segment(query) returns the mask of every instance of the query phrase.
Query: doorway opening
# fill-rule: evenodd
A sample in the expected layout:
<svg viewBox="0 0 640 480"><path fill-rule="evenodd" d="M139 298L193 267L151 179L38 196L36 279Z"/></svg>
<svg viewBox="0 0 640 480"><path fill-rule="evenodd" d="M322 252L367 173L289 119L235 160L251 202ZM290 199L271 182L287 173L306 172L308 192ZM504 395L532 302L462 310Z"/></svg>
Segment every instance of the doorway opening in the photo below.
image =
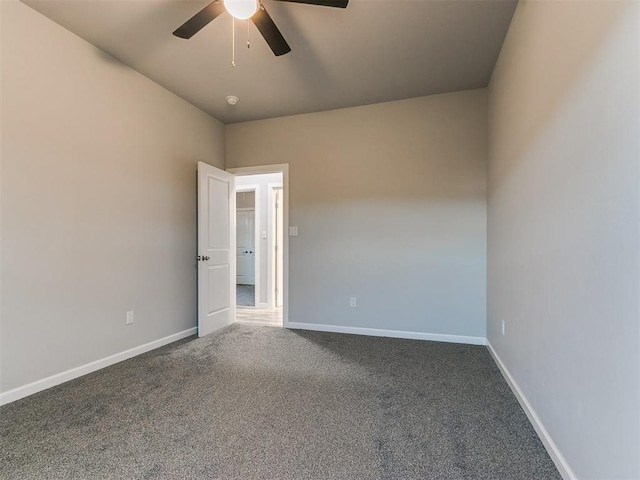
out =
<svg viewBox="0 0 640 480"><path fill-rule="evenodd" d="M284 326L285 267L284 262L285 238L284 171L275 171L260 173L252 169L229 169L235 175L236 203L236 322L275 326Z"/></svg>
<svg viewBox="0 0 640 480"><path fill-rule="evenodd" d="M245 190L243 187L236 186L236 305L244 307L255 307L256 292L256 241L255 237L256 227L256 215L255 188Z"/></svg>

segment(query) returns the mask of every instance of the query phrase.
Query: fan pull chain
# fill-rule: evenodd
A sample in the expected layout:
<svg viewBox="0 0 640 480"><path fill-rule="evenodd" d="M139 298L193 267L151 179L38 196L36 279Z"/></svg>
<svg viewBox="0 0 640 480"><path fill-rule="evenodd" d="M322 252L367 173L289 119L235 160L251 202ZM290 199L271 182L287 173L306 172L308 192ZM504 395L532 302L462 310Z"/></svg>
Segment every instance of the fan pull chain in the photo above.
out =
<svg viewBox="0 0 640 480"><path fill-rule="evenodd" d="M250 22L248 18L247 21L247 48L250 49Z"/></svg>
<svg viewBox="0 0 640 480"><path fill-rule="evenodd" d="M235 61L235 17L232 17L232 66L234 67L236 66Z"/></svg>

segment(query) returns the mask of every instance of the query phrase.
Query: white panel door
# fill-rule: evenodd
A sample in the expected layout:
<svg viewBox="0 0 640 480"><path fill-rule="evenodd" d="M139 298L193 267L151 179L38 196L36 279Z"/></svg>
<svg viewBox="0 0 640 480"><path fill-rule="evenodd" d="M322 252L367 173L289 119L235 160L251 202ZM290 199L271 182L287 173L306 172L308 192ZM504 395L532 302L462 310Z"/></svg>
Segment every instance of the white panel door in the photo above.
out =
<svg viewBox="0 0 640 480"><path fill-rule="evenodd" d="M235 177L229 173L199 161L198 166L198 336L203 336L231 324L235 319L235 278L236 274L235 255Z"/></svg>
<svg viewBox="0 0 640 480"><path fill-rule="evenodd" d="M237 284L250 285L255 285L255 210L238 210L236 216L236 230L237 234L236 239L236 248Z"/></svg>

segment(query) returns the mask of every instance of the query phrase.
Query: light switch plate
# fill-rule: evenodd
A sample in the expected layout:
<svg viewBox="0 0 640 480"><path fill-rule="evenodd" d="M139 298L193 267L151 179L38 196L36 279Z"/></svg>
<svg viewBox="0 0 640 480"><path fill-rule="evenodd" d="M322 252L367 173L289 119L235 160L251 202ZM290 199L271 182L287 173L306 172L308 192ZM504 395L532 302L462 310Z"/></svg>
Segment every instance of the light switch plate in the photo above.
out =
<svg viewBox="0 0 640 480"><path fill-rule="evenodd" d="M267 239L267 233L266 231L262 231L261 234L261 238L263 239Z"/></svg>
<svg viewBox="0 0 640 480"><path fill-rule="evenodd" d="M298 236L298 227L289 227L289 236Z"/></svg>

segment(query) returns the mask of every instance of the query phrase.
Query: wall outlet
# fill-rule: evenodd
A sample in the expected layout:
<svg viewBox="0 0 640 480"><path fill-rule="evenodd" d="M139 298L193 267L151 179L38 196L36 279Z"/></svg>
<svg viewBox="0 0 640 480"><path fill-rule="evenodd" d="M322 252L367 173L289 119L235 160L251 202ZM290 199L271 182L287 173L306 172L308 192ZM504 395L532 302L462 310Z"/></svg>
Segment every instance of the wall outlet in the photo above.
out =
<svg viewBox="0 0 640 480"><path fill-rule="evenodd" d="M501 320L501 330L503 337L505 334L505 321L503 320Z"/></svg>
<svg viewBox="0 0 640 480"><path fill-rule="evenodd" d="M134 311L127 311L126 314L126 323L127 325L135 323L134 322Z"/></svg>
<svg viewBox="0 0 640 480"><path fill-rule="evenodd" d="M350 302L349 304L351 308L356 308L357 306L357 301L356 297L350 297Z"/></svg>

